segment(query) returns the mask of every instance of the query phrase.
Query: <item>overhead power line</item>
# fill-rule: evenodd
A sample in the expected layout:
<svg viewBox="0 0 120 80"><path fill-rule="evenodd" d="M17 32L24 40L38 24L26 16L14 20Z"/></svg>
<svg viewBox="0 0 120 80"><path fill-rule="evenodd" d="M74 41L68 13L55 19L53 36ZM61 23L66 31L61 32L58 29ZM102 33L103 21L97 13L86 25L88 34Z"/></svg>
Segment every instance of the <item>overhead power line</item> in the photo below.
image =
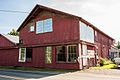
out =
<svg viewBox="0 0 120 80"><path fill-rule="evenodd" d="M30 13L28 12L19 11L7 10L0 10L0 12L5 12L16 13Z"/></svg>

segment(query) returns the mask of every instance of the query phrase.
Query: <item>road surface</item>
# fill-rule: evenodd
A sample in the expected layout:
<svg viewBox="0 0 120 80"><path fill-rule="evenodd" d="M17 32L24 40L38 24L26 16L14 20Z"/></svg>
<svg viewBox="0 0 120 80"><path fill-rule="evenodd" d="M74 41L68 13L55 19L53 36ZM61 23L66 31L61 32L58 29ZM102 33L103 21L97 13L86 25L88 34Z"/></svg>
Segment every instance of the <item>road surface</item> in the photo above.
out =
<svg viewBox="0 0 120 80"><path fill-rule="evenodd" d="M15 70L0 70L0 80L22 80L34 78L35 79L46 77L60 74L60 73L44 72L41 72L29 71Z"/></svg>
<svg viewBox="0 0 120 80"><path fill-rule="evenodd" d="M17 70L0 70L0 80L120 80L120 70L114 69L90 69L92 70L80 71L69 73L65 73L61 74L63 73L59 74L61 73L44 72L27 71L23 71L19 70L15 71Z"/></svg>

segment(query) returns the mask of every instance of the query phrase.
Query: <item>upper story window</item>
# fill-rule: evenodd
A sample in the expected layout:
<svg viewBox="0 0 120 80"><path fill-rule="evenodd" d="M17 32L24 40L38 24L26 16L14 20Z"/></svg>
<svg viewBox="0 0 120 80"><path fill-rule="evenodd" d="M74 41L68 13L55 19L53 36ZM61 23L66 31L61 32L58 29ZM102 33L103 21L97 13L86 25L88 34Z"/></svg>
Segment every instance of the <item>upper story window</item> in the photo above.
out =
<svg viewBox="0 0 120 80"><path fill-rule="evenodd" d="M36 33L38 34L39 33L52 32L53 31L52 26L52 18L48 19L36 22Z"/></svg>
<svg viewBox="0 0 120 80"><path fill-rule="evenodd" d="M97 41L98 40L97 37L97 31L95 31L95 40Z"/></svg>
<svg viewBox="0 0 120 80"><path fill-rule="evenodd" d="M34 32L34 26L32 26L34 25L30 26L29 30L30 32Z"/></svg>
<svg viewBox="0 0 120 80"><path fill-rule="evenodd" d="M111 40L109 40L109 45L111 45Z"/></svg>

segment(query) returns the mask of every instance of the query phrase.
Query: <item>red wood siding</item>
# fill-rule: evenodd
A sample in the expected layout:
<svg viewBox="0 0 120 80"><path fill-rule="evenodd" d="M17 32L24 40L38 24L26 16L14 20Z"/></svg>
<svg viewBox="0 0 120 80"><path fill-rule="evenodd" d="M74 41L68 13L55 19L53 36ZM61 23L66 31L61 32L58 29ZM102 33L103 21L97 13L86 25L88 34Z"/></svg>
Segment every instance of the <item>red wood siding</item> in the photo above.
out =
<svg viewBox="0 0 120 80"><path fill-rule="evenodd" d="M95 39L95 44L97 45L98 49L98 56L100 57L107 58L108 60L109 54L109 49L112 44L113 46L113 39L110 38L101 33L102 32L97 31L97 39L98 37L97 42ZM109 40L111 40L111 45L109 44Z"/></svg>
<svg viewBox="0 0 120 80"><path fill-rule="evenodd" d="M7 50L0 50L0 66L16 66L16 64L18 60L18 51L19 53L18 49L9 49Z"/></svg>
<svg viewBox="0 0 120 80"><path fill-rule="evenodd" d="M74 19L70 17L68 17L61 15L51 13L47 12L43 11L45 12L39 13L41 14L35 17L37 18L33 19L34 26L36 22L36 21L43 20L48 18L52 18L53 20L53 32L48 32L44 33L36 34L36 30L33 32L29 32L29 25L32 23L28 23L28 25L20 31L20 39L23 39L25 45L26 44L33 44L48 43L55 43L59 42L70 41L79 40L79 21Z"/></svg>
<svg viewBox="0 0 120 80"><path fill-rule="evenodd" d="M14 46L14 44L4 37L2 36L0 36L0 47L3 47Z"/></svg>

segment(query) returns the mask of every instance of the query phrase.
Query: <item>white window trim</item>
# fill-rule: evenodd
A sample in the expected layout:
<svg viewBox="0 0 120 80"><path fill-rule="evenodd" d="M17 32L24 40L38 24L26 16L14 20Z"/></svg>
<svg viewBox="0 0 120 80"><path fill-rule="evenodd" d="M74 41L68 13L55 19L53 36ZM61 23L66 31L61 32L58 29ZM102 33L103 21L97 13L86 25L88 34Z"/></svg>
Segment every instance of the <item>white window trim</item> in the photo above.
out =
<svg viewBox="0 0 120 80"><path fill-rule="evenodd" d="M98 41L98 37L97 34L98 34L96 30L95 33L95 40Z"/></svg>
<svg viewBox="0 0 120 80"><path fill-rule="evenodd" d="M67 63L77 63L75 62L69 62L68 59L68 47L71 46L76 46L76 56L77 54L77 45L67 45Z"/></svg>
<svg viewBox="0 0 120 80"><path fill-rule="evenodd" d="M21 48L19 48L19 62L25 62L26 60L26 48L24 48L25 50L25 55L24 60L20 60L21 54Z"/></svg>
<svg viewBox="0 0 120 80"><path fill-rule="evenodd" d="M35 29L34 25L30 25L29 30L29 32L33 32L36 30ZM31 27L34 27L34 30L32 31L31 31Z"/></svg>
<svg viewBox="0 0 120 80"><path fill-rule="evenodd" d="M43 32L40 32L43 33L47 33L49 32L45 32L44 27L44 21L50 19L52 19L52 31L48 31L51 32L53 32L53 19L51 18L46 19L37 21L36 22L36 23L40 21L43 21ZM37 24L36 26L36 34L41 34L39 33L37 33Z"/></svg>

